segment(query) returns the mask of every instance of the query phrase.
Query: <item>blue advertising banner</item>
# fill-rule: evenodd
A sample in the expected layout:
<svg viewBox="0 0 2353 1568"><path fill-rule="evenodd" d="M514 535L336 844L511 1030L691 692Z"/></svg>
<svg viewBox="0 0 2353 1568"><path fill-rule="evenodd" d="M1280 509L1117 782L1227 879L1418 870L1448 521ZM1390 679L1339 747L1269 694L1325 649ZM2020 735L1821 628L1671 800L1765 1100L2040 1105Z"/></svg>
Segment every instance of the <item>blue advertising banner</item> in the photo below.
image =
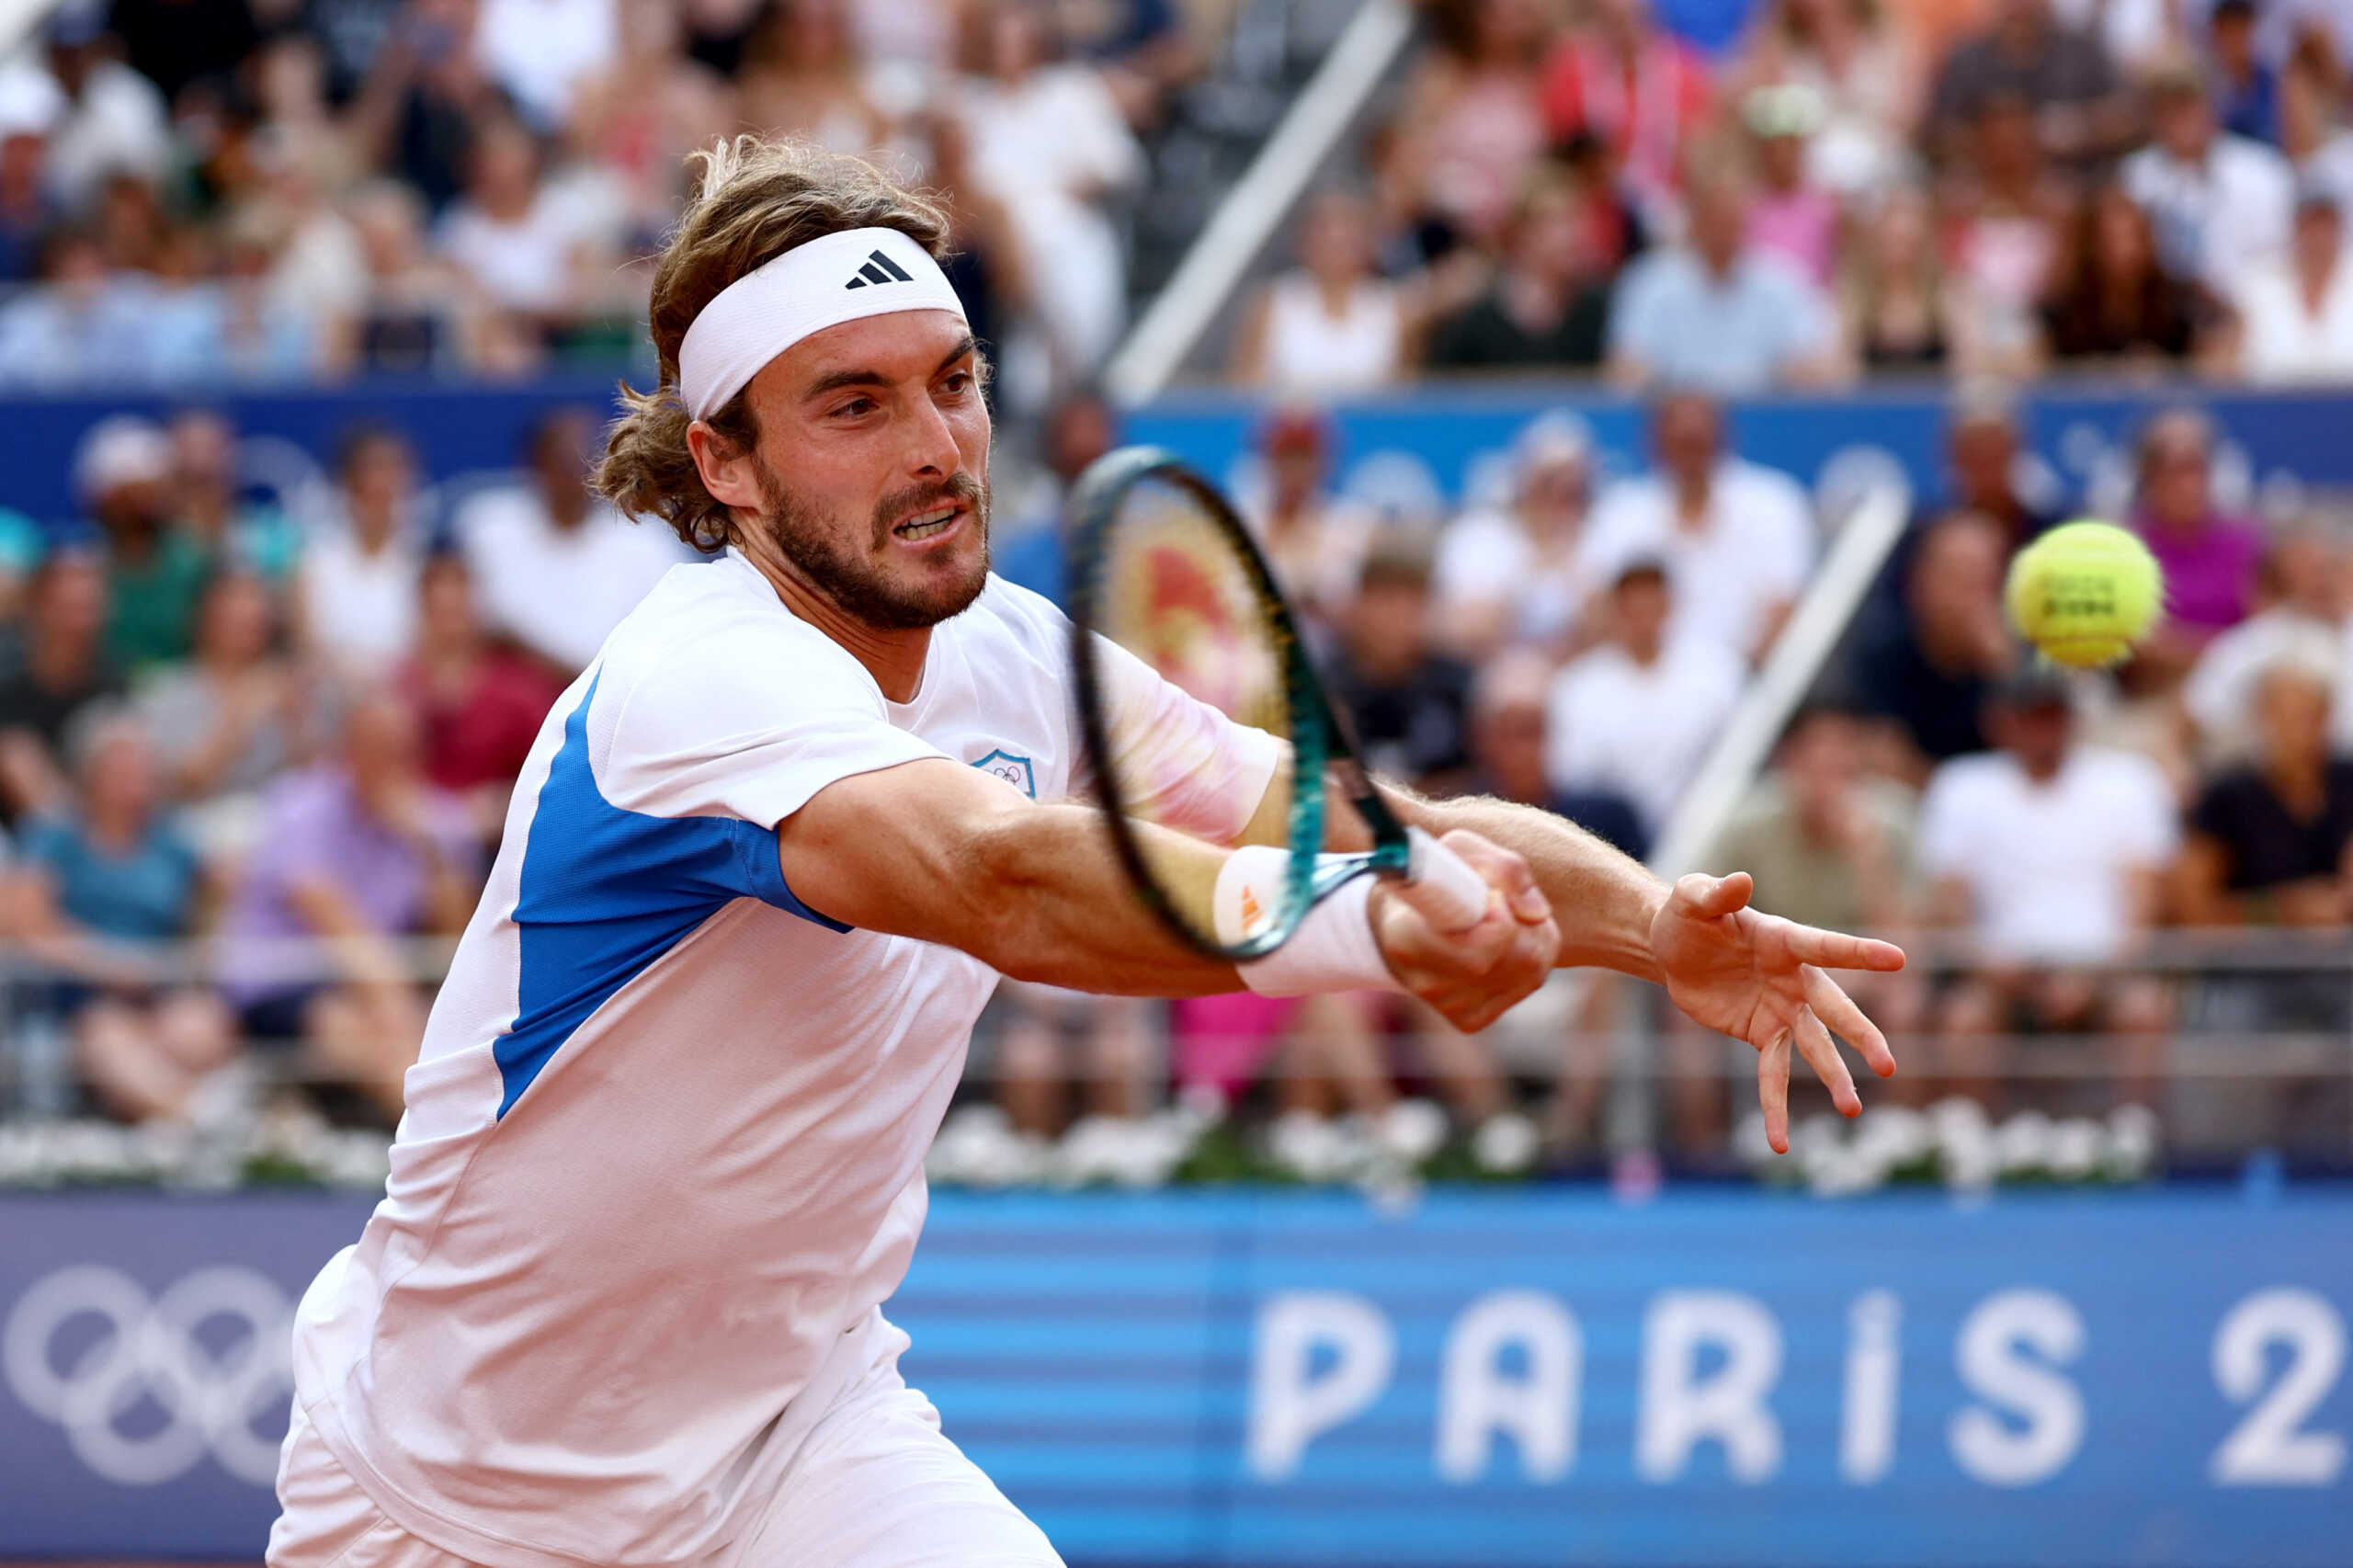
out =
<svg viewBox="0 0 2353 1568"><path fill-rule="evenodd" d="M914 1273L889 1312L915 1338L904 1370L941 1408L946 1427L1077 1563L1560 1568L1572 1564L1985 1568L2336 1568L2353 1560L2353 1383L2346 1361L2353 1301L2353 1191L2296 1188L2259 1204L2222 1191L2008 1195L1971 1206L1927 1194L1836 1203L1756 1192L1677 1193L1633 1209L1587 1191L1439 1192L1396 1214L1345 1194L940 1195ZM93 1194L0 1198L0 1557L257 1557L286 1396L285 1317L317 1263L357 1233L362 1205L298 1195L193 1199Z"/></svg>
<svg viewBox="0 0 2353 1568"><path fill-rule="evenodd" d="M2345 439L2353 392L2244 392L2197 399L2184 387L2040 387L2019 406L2049 505L2108 505L2128 475L2132 432L2154 410L2190 400L2210 411L2224 435L2224 490L2240 500L2267 485L2353 486L2353 443ZM1633 472L1644 465L1642 406L1585 382L1523 382L1427 387L1334 410L1343 483L1371 499L1446 504L1500 486L1514 437L1538 416L1569 411L1588 422L1608 471ZM276 485L317 475L344 432L362 424L392 424L415 442L425 474L437 482L518 465L530 423L559 405L613 409L614 377L579 374L529 382L462 386L426 381L386 381L328 388L228 392L210 400L264 449L256 465ZM1942 390L1927 387L1736 403L1730 411L1733 442L1742 453L1825 490L1898 473L1922 496L1938 493L1947 402ZM73 517L72 456L92 424L116 411L167 415L179 402L141 394L128 397L0 398L0 505L50 523ZM1262 403L1243 395L1175 394L1127 416L1123 437L1173 446L1209 473L1241 484Z"/></svg>

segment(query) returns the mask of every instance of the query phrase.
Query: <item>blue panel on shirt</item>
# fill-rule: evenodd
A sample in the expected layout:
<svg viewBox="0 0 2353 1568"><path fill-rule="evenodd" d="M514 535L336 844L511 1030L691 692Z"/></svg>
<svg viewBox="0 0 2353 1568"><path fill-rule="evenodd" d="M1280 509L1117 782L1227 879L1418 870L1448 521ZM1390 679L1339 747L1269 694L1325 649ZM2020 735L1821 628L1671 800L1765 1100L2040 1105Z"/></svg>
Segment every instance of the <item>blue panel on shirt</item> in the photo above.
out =
<svg viewBox="0 0 2353 1568"><path fill-rule="evenodd" d="M516 1025L493 1047L505 1086L499 1114L504 1116L561 1047L591 1014L712 915L736 898L753 897L840 932L850 929L801 904L783 880L774 831L738 818L665 818L627 811L606 801L594 779L588 755L586 722L596 681L565 721L564 739L540 790L527 836L515 915L520 947L519 1010Z"/></svg>

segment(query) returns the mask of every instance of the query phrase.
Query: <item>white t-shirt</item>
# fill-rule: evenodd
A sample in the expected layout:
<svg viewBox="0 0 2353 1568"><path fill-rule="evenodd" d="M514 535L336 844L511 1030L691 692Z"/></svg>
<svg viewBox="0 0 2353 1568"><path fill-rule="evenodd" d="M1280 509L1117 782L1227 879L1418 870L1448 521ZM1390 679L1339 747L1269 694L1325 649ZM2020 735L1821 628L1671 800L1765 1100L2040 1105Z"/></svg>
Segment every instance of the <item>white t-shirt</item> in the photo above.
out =
<svg viewBox="0 0 2353 1568"><path fill-rule="evenodd" d="M1344 312L1336 320L1326 312L1321 289L1309 274L1294 272L1277 277L1269 286L1265 329L1265 372L1267 381L1279 392L1295 395L1333 397L1381 388L1397 380L1403 344L1404 315L1397 288L1381 278L1361 280L1351 291Z"/></svg>
<svg viewBox="0 0 2353 1568"><path fill-rule="evenodd" d="M1961 879L1970 889L1978 938L1999 955L2052 961L2096 961L2117 952L2130 934L2129 874L2159 869L2177 850L2179 834L2176 803L2165 775L2153 761L2136 753L2078 744L2052 780L2037 785L2007 753L1981 753L1955 758L1937 769L1923 798L1918 840L1922 869L1929 877Z"/></svg>
<svg viewBox="0 0 2353 1568"><path fill-rule="evenodd" d="M1671 636L1703 636L1745 659L1756 652L1769 607L1799 597L1814 556L1814 530L1806 494L1789 474L1733 457L1720 465L1711 485L1709 508L1699 528L1680 523L1672 482L1665 475L1649 475L1611 484L1598 498L1582 550L1587 581L1608 585L1627 562L1647 556L1663 560L1668 571L1674 608Z"/></svg>
<svg viewBox="0 0 2353 1568"><path fill-rule="evenodd" d="M2240 369L2249 381L2262 386L2299 382L2339 382L2353 379L2353 266L2341 258L2322 295L2317 312L2307 310L2304 293L2285 258L2276 258L2251 268L2239 283L2234 298L2244 329Z"/></svg>
<svg viewBox="0 0 2353 1568"><path fill-rule="evenodd" d="M1622 794L1636 806L1652 835L1660 833L1739 697L1746 674L1744 663L1718 642L1696 638L1670 643L1652 665L1643 666L1615 644L1596 649L1567 665L1555 678L1548 707L1546 775L1555 790L1605 790Z"/></svg>
<svg viewBox="0 0 2353 1568"><path fill-rule="evenodd" d="M417 587L426 552L413 531L404 529L373 552L367 551L348 524L338 524L316 529L303 548L297 587L311 638L345 678L366 680L380 678L411 651L417 609Z"/></svg>
<svg viewBox="0 0 2353 1568"><path fill-rule="evenodd" d="M2216 636L2201 650L2182 687L2183 705L2199 728L2202 756L2213 762L2242 760L2254 756L2257 742L2255 707L2263 676L2275 662L2293 659L2321 672L2336 671L2337 692L2330 724L2333 746L2340 752L2353 748L2353 621L2344 628L2279 605L2253 616Z"/></svg>
<svg viewBox="0 0 2353 1568"><path fill-rule="evenodd" d="M483 0L475 27L475 51L479 61L541 129L561 129L567 117L580 82L608 68L620 49L620 7L615 0Z"/></svg>
<svg viewBox="0 0 2353 1568"><path fill-rule="evenodd" d="M1498 508L1479 508L1459 517L1441 536L1434 568L1434 590L1440 608L1450 610L1468 606L1508 606L1503 630L1510 639L1544 642L1566 634L1580 619L1593 586L1582 549L1546 560L1516 516Z"/></svg>
<svg viewBox="0 0 2353 1568"><path fill-rule="evenodd" d="M528 483L481 492L460 507L453 525L474 576L484 619L565 669L585 668L614 627L671 567L689 558L688 549L660 521L632 522L605 503L595 502L582 523L569 531L557 527L539 493Z"/></svg>
<svg viewBox="0 0 2353 1568"><path fill-rule="evenodd" d="M835 1341L896 1290L927 1208L921 1162L960 1075L972 1025L998 979L981 960L945 947L842 926L801 904L782 878L774 829L828 783L863 772L938 756L978 767L1043 800L1071 791L1076 746L1064 687L1066 622L1044 599L995 579L971 610L936 628L916 699L893 705L850 653L789 611L756 569L733 551L713 564L674 569L621 624L550 714L517 782L497 863L433 1010L395 1145L387 1192L357 1245L329 1264L297 1313L297 1398L325 1445L389 1518L437 1548L493 1568L619 1568L693 1562L725 1546L751 1521L823 1403L824 1383L796 1403ZM1262 796L1276 751L1130 664L1125 699L1166 709L1156 730L1222 737L1171 789L1172 813L1230 839Z"/></svg>
<svg viewBox="0 0 2353 1568"><path fill-rule="evenodd" d="M2126 157L2119 168L2125 191L2148 212L2165 266L2182 275L2200 278L2225 294L2248 267L2280 253L2288 243L2294 208L2294 174L2286 158L2273 148L2234 135L2216 134L2202 164L2185 163L2154 143Z"/></svg>

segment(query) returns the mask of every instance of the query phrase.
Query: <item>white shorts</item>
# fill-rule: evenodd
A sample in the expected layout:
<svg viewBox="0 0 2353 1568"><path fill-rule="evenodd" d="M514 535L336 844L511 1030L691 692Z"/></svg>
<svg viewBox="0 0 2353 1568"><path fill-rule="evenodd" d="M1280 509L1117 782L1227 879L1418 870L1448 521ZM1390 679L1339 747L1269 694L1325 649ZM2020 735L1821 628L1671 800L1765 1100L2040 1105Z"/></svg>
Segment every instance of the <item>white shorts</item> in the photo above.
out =
<svg viewBox="0 0 2353 1568"><path fill-rule="evenodd" d="M877 1319L875 1360L812 1427L780 1474L768 1504L745 1536L695 1568L1064 1568L1045 1537L940 1430L938 1414L923 1394L906 1386L895 1365L904 1336ZM410 1534L383 1515L329 1452L298 1403L281 1454L277 1491L283 1509L269 1536L267 1568L473 1568L470 1563Z"/></svg>

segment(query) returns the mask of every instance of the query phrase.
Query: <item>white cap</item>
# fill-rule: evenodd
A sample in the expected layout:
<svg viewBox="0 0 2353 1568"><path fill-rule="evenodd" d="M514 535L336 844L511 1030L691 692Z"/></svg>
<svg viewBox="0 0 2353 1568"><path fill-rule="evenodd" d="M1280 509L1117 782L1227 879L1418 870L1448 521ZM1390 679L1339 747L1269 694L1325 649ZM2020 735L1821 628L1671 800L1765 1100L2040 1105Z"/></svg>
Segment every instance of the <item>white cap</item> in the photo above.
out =
<svg viewBox="0 0 2353 1568"><path fill-rule="evenodd" d="M168 477L172 468L172 447L166 433L153 422L135 415L119 415L101 420L85 435L76 451L74 472L76 494L85 505L112 490L127 484L159 482Z"/></svg>
<svg viewBox="0 0 2353 1568"><path fill-rule="evenodd" d="M66 107L64 93L50 74L40 66L22 60L0 67L0 141L20 135L46 136L55 128Z"/></svg>

